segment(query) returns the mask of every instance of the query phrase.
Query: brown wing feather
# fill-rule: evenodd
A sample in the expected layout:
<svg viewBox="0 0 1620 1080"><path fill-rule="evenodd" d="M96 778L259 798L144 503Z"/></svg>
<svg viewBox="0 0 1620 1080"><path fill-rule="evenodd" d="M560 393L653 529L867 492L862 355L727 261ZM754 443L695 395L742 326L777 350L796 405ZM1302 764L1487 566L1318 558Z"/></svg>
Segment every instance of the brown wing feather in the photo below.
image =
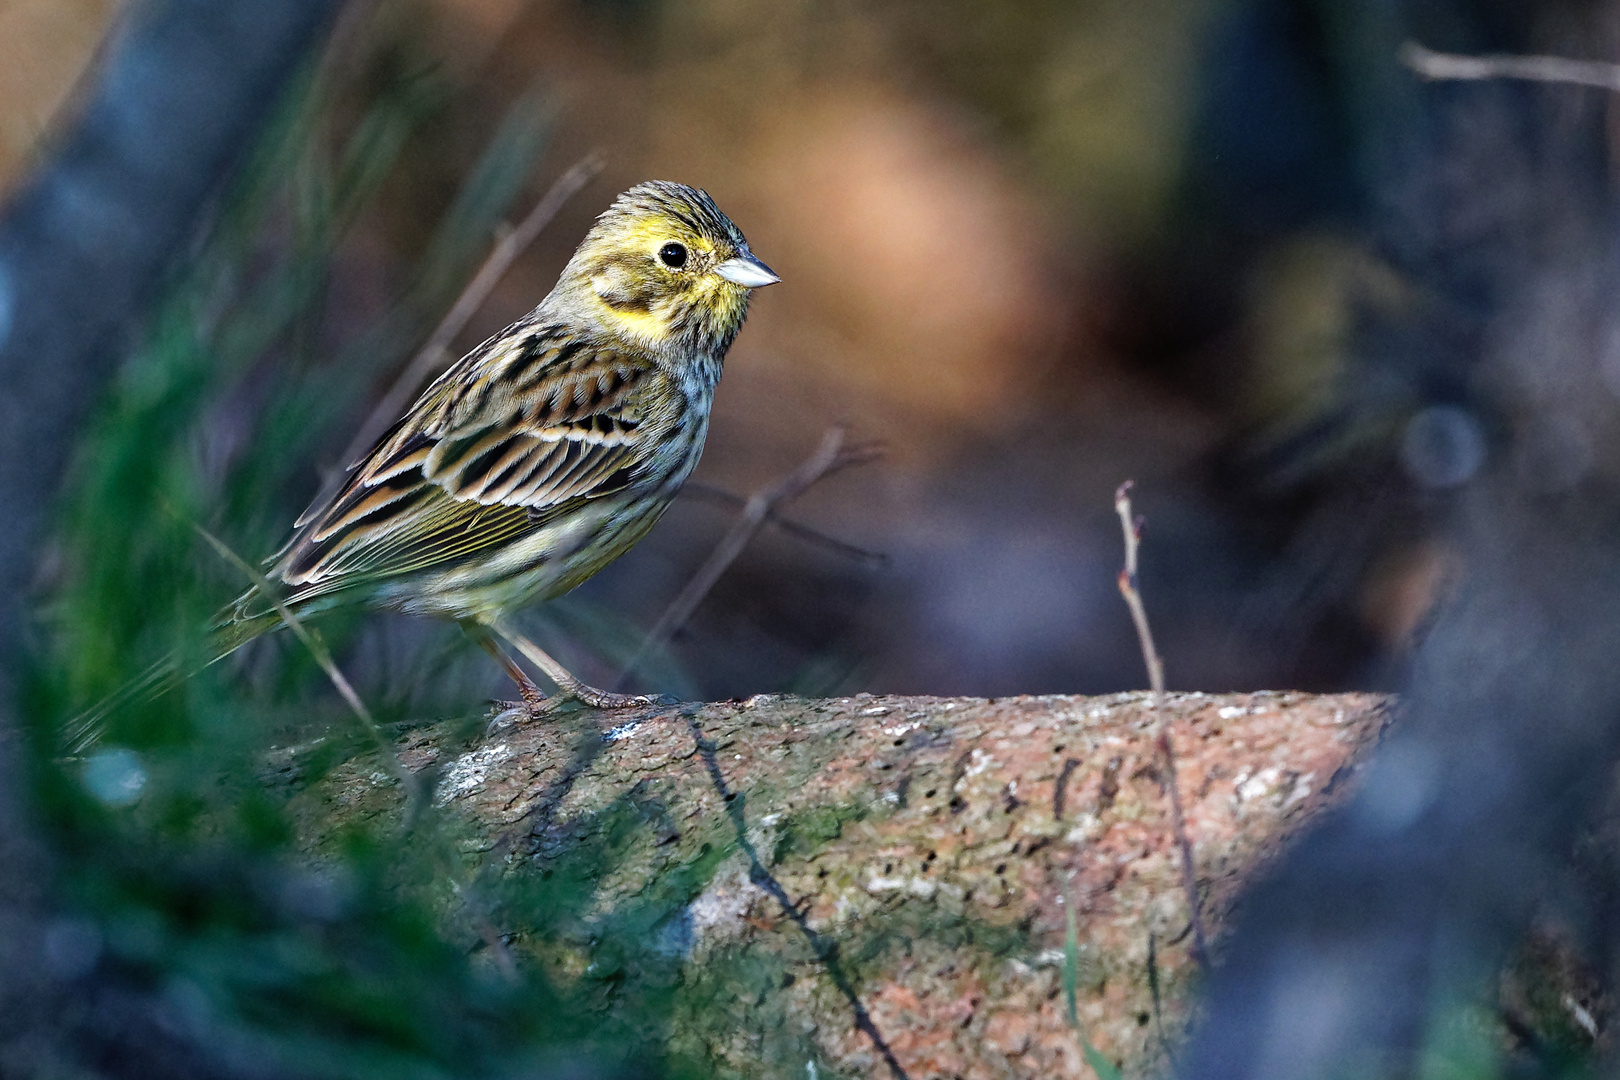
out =
<svg viewBox="0 0 1620 1080"><path fill-rule="evenodd" d="M554 326L526 334L507 333L471 353L428 390L407 415L354 468L341 490L300 517L297 533L279 559L276 573L305 599L367 580L414 572L464 559L508 542L539 526L567 504L621 490L654 447L639 405L660 375L650 361L582 343Z"/></svg>

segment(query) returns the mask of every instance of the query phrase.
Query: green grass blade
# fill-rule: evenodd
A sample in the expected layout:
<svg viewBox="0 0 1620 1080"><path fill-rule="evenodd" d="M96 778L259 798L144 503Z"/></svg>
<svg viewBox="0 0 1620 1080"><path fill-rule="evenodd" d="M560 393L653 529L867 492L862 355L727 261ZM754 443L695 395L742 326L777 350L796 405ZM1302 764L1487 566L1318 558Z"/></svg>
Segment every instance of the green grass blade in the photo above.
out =
<svg viewBox="0 0 1620 1080"><path fill-rule="evenodd" d="M1075 1032L1085 1060L1099 1080L1122 1080L1122 1074L1119 1068L1101 1053L1086 1037L1080 1026L1077 1010L1077 994L1079 959L1077 924L1072 904L1065 902L1066 932L1064 950L1063 982L1068 1020Z"/></svg>

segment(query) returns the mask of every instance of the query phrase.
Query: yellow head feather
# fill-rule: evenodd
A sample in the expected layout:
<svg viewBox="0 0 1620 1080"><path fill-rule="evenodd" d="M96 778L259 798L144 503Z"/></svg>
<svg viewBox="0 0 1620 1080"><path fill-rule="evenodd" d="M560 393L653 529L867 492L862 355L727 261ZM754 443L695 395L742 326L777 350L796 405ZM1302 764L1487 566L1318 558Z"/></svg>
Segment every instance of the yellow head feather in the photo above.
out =
<svg viewBox="0 0 1620 1080"><path fill-rule="evenodd" d="M725 277L723 266L745 259L774 279L752 256L742 232L721 212L706 192L680 184L653 180L625 191L597 220L566 268L556 290L574 307L610 332L653 351L722 355L741 326L747 310L750 286Z"/></svg>

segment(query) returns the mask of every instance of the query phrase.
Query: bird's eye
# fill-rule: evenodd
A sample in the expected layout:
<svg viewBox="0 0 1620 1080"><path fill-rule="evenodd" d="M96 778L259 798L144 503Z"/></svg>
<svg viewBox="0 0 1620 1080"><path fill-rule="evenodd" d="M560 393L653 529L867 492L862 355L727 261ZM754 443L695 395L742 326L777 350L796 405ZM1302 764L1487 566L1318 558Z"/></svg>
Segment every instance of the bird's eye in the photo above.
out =
<svg viewBox="0 0 1620 1080"><path fill-rule="evenodd" d="M662 246L658 253L659 259L667 266L678 269L686 264L688 257L688 250L683 244L671 242Z"/></svg>

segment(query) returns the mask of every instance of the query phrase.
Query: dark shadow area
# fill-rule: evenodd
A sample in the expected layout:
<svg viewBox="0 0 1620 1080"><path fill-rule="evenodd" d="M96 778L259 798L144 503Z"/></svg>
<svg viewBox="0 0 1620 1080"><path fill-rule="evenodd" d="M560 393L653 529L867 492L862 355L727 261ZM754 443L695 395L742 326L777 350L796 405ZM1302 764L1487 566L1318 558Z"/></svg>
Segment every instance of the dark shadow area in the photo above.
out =
<svg viewBox="0 0 1620 1080"><path fill-rule="evenodd" d="M850 1006L856 1028L868 1037L883 1060L890 1074L900 1080L907 1080L907 1075L862 1003L854 986L838 960L838 943L810 926L802 909L790 897L761 860L747 834L746 795L730 789L719 766L715 747L704 736L695 719L695 713L688 712L686 718L695 743L716 792L721 797L736 834L736 842L749 861L749 881L768 894L803 935L818 962Z"/></svg>

